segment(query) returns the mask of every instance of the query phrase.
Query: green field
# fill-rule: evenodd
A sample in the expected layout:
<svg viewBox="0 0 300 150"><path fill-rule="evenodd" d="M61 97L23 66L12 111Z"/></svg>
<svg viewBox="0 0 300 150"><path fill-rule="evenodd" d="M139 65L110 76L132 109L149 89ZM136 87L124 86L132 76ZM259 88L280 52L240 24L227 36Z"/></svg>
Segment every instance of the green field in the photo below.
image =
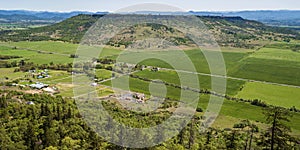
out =
<svg viewBox="0 0 300 150"><path fill-rule="evenodd" d="M263 81L267 81L277 83L296 85L300 85L300 79L298 78L300 74L300 63L291 61L276 60L266 59L252 58L248 58L242 62L238 66L233 72L229 73L230 76L256 80Z"/></svg>
<svg viewBox="0 0 300 150"><path fill-rule="evenodd" d="M150 83L148 82L133 78L129 78L129 87L131 91L133 91L148 94L146 95L150 95L149 88ZM180 89L168 86L166 86L167 90L166 97L173 99L179 100L180 99L181 91ZM121 83L125 80L126 76L122 76L122 77L114 79L115 81L112 83ZM112 84L111 80L103 83L104 85L111 86ZM118 85L114 85L114 87L119 87ZM122 90L127 90L125 89L124 89Z"/></svg>
<svg viewBox="0 0 300 150"><path fill-rule="evenodd" d="M76 54L79 44L74 44L66 42L47 41L39 41L37 42L17 42L5 43L2 45L7 45L12 47L16 47L22 49L29 49L39 51L47 52L57 54L64 54L68 56L68 55L72 54ZM104 57L116 55L120 53L121 51L121 50L109 48L105 47L101 52L100 56L98 57Z"/></svg>
<svg viewBox="0 0 300 150"><path fill-rule="evenodd" d="M222 52L225 63L228 76L263 81L267 81L277 83L296 85L300 85L300 79L298 78L300 75L300 53L287 49L263 48L259 50L254 52L249 50L245 50L241 49L240 51L236 49L232 50L228 48L224 48L223 53ZM202 73L210 73L210 69L206 59L203 53L199 50L186 50L185 53L189 58L194 65L197 72ZM162 61L158 59L148 59L139 63L150 66L155 66L163 68L174 68L166 62ZM165 55L166 58L175 58L179 62L184 58L176 54L171 51L157 51L155 52L148 53L148 55L160 56L162 59ZM140 54L132 54L133 55L127 58L130 60L134 60ZM207 52L213 55L218 53L213 51L209 51ZM214 69L219 69L217 65ZM187 68L186 69L188 71L192 71Z"/></svg>
<svg viewBox="0 0 300 150"><path fill-rule="evenodd" d="M112 72L104 69L96 69L95 72L96 77L99 79L108 79L112 77Z"/></svg>
<svg viewBox="0 0 300 150"><path fill-rule="evenodd" d="M229 76L256 80L263 81L267 81L277 83L287 84L294 85L300 85L300 78L299 80L300 72L300 63L299 59L300 57L300 53L287 49L262 48L249 56L236 63L235 67L229 68Z"/></svg>
<svg viewBox="0 0 300 150"><path fill-rule="evenodd" d="M77 48L78 48L78 44L74 44L61 42L45 41L42 41L38 42L19 42L1 43L0 46L0 54L2 55L13 56L19 56L23 58L13 59L8 60L11 61L16 61L25 60L28 62L32 62L36 64L50 64L48 63L52 62L55 64L61 64L72 63L74 59L69 57L72 54L76 54ZM120 53L120 50L108 48L104 48L101 53L99 57L107 57L117 55Z"/></svg>
<svg viewBox="0 0 300 150"><path fill-rule="evenodd" d="M28 49L37 50L43 51L56 53L63 54L75 54L78 46L78 44L73 44L65 42L61 42L47 41L29 42L25 42L27 41L23 42L17 42L5 43L10 46L15 46L18 48L24 48Z"/></svg>
<svg viewBox="0 0 300 150"><path fill-rule="evenodd" d="M71 84L72 82L72 75L69 73L65 71L58 71L50 70L49 73L50 77L48 78L40 79L36 79L36 81L43 82L49 84L51 83L52 84L64 83Z"/></svg>
<svg viewBox="0 0 300 150"><path fill-rule="evenodd" d="M173 84L181 85L181 83L178 74L177 75L176 71L163 71L155 72L149 70L145 70L141 71L134 74L144 78L153 79L151 80L157 79L170 83L175 83ZM227 86L226 93L230 95L234 95L237 94L237 93L245 82L243 81L228 79L227 78L227 83L226 88ZM201 89L206 89L211 90L211 78L213 77L201 75L197 75L198 77L199 85ZM191 87L196 87L197 83L196 85L195 81L186 81L188 82L187 85L189 85ZM187 73L182 73L183 77L187 75Z"/></svg>
<svg viewBox="0 0 300 150"><path fill-rule="evenodd" d="M0 46L0 53L1 55L14 56L19 56L23 58L11 59L8 61L19 61L23 59L24 60L28 62L32 62L38 64L48 64L51 62L58 64L62 64L74 62L72 61L74 60L67 55L55 54L44 53L36 51L27 50L19 49L14 49L4 46Z"/></svg>
<svg viewBox="0 0 300 150"><path fill-rule="evenodd" d="M202 51L200 50L187 50L183 52L185 53L185 54L194 65L195 68L197 72L202 73L210 73L210 70L207 59L215 59L213 58L206 58ZM240 61L249 55L249 51L243 50L237 51L239 50L234 49L233 52L228 52L231 51L227 49L222 52L226 67L227 71L227 72L231 70L232 67L236 66L236 63ZM173 68L171 65L166 62L156 59L149 59L144 61L143 61L139 64L142 64L150 66L155 66L163 68ZM177 59L175 60L180 62L183 57L181 56L177 53L177 54L172 51L160 51L156 52L149 53L149 55L155 55L164 56L167 58L175 58ZM212 51L205 51L212 56L216 55L220 52ZM214 65L214 69L219 69L219 67ZM192 70L187 69L183 69L183 70L192 71Z"/></svg>
<svg viewBox="0 0 300 150"><path fill-rule="evenodd" d="M300 108L300 88L281 86L277 85L273 85L261 83L256 83L250 82L245 84L245 86L242 91L240 91L237 95L237 97L241 98L250 99L258 99L270 104L278 106L282 106L288 108L295 106L296 108Z"/></svg>
<svg viewBox="0 0 300 150"><path fill-rule="evenodd" d="M24 77L26 73L22 72L14 72L15 68L0 68L0 80L3 81L5 80L3 79L7 77L9 79L7 80L12 80Z"/></svg>
<svg viewBox="0 0 300 150"><path fill-rule="evenodd" d="M293 51L289 49L270 48L263 48L261 49L249 57L251 57L263 59L279 60L292 61L300 62L300 53L296 51Z"/></svg>

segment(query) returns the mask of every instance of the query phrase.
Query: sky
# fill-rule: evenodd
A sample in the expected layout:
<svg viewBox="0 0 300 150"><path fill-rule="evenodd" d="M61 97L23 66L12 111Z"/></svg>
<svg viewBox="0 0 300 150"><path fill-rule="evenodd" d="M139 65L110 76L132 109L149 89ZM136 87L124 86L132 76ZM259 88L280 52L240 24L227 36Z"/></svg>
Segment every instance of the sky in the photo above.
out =
<svg viewBox="0 0 300 150"><path fill-rule="evenodd" d="M91 11L95 12L98 11L105 11L114 12L125 7L138 4L145 3L156 3L165 4L179 8L182 10L187 11L191 10L198 11L228 11L251 10L300 10L300 0L0 0L0 9L9 10L27 10L50 11L61 11L63 12L79 10L80 11Z"/></svg>

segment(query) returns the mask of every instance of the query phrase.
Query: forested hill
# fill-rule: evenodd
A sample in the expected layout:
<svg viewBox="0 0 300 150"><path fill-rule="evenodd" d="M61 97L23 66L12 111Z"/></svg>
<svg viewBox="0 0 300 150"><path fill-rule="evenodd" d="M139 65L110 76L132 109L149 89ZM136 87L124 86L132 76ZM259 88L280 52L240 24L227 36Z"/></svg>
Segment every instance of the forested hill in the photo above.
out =
<svg viewBox="0 0 300 150"><path fill-rule="evenodd" d="M260 46L263 42L261 41L272 41L283 40L288 41L292 38L299 38L299 33L295 31L286 28L272 27L268 26L256 21L247 20L240 17L232 17L210 16L198 16L207 26L215 37L217 42L222 46L229 46L238 47L253 48L256 46ZM54 40L65 41L75 43L79 43L81 39L85 33L102 15L78 15L65 20L59 23L47 26L36 28L29 29L25 30L16 30L0 31L0 41L28 41ZM133 39L125 39L125 42L131 40L135 40ZM123 43L117 43L118 46Z"/></svg>

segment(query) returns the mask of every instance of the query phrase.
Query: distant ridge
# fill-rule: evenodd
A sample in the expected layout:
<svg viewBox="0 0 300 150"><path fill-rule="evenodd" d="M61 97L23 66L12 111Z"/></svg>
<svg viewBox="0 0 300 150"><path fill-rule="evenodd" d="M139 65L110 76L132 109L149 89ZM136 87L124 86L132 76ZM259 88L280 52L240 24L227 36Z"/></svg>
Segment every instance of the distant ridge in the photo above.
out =
<svg viewBox="0 0 300 150"><path fill-rule="evenodd" d="M223 11L225 12L217 11L200 11L178 12L166 12L146 11L142 11L132 12L135 14L142 14L163 15L186 15L209 16L239 16L245 19L258 21L269 25L276 26L291 26L295 27L296 26L300 27L300 10L258 10L256 11ZM107 14L110 12L96 12L82 11L62 12L40 11L18 10L0 10L0 22L6 22L10 23L11 22L30 21L32 22L37 21L41 21L46 22L44 21L55 23L80 14Z"/></svg>
<svg viewBox="0 0 300 150"><path fill-rule="evenodd" d="M243 18L238 16L196 16L200 18L211 32L214 36L217 42L222 46L226 46L248 48L253 48L257 47L262 46L261 42L266 41L281 41L286 40L291 38L295 38L300 39L299 33L293 30L287 28L271 27L257 21L249 20ZM81 14L52 25L41 27L24 30L12 30L0 31L0 41L33 41L54 40L70 42L75 43L79 43L84 35L87 31L100 17L104 16L104 14ZM134 28L130 29L126 29L125 32L117 36L114 40L110 42L110 45L115 45L119 46L121 45L128 46L127 44L133 41L139 40L139 37L136 35L128 35L128 33L134 33L135 30L146 31L142 33L148 33L146 28L142 27L137 29ZM179 33L169 39L175 39L179 45L182 43L186 44L187 39ZM165 31L159 27L158 30L163 30L160 32L164 33ZM153 29L151 25L149 27Z"/></svg>
<svg viewBox="0 0 300 150"><path fill-rule="evenodd" d="M300 10L258 10L256 11L235 11L221 12L217 12L197 11L190 11L188 12L195 15L206 16L239 16L246 19L251 20L255 20L269 25L276 26L300 26Z"/></svg>
<svg viewBox="0 0 300 150"><path fill-rule="evenodd" d="M9 22L7 23L14 22L26 22L39 21L58 22L80 14L106 14L109 12L98 12L94 13L94 12L82 11L62 12L58 12L42 11L38 11L18 10L0 10L0 20L2 20L2 22Z"/></svg>

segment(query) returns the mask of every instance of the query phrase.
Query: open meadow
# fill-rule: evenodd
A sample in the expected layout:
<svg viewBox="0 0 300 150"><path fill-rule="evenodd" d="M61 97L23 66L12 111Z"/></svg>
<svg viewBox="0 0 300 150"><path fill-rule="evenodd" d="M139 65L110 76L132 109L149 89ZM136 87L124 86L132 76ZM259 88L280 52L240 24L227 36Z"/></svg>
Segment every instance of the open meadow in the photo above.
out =
<svg viewBox="0 0 300 150"><path fill-rule="evenodd" d="M284 86L259 83L258 83L249 82L245 84L243 89L237 94L237 97L241 98L250 99L258 99L263 101L267 103L268 104L290 108L294 106L297 108L300 108L300 103L299 99L300 95L300 88Z"/></svg>

